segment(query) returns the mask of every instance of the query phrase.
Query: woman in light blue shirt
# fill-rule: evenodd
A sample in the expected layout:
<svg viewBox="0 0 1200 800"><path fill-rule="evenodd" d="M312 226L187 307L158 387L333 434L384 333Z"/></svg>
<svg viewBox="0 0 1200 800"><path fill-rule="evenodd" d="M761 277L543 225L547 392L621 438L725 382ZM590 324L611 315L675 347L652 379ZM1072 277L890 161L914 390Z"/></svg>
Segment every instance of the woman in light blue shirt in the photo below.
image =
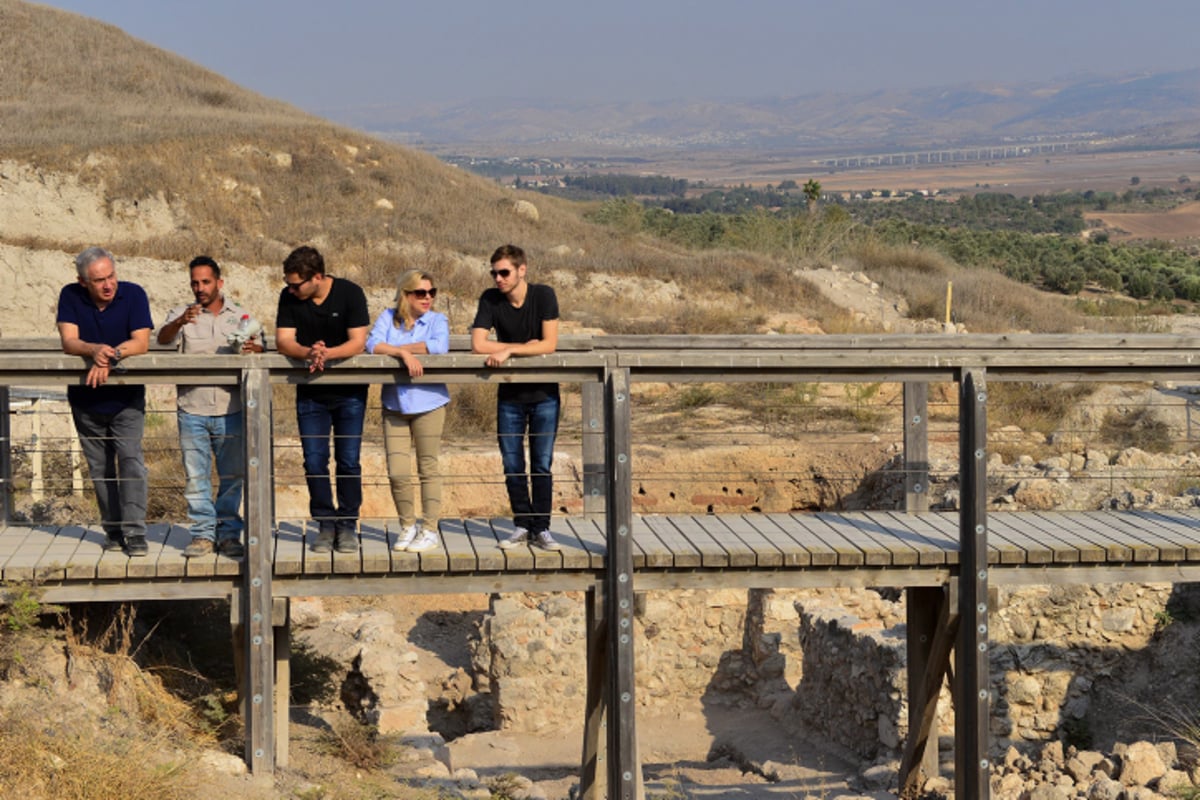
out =
<svg viewBox="0 0 1200 800"><path fill-rule="evenodd" d="M449 397L445 384L404 384L383 385L382 392L384 439L390 484L401 530L391 549L419 552L439 546L438 527L441 506L442 484L439 465L440 445ZM437 291L429 274L419 270L410 270L399 278L395 309L386 309L377 319L367 339L366 350L373 354L395 356L403 363L410 377L421 377L424 368L416 356L422 354L445 354L449 348L449 327L446 315L431 310ZM422 525L417 525L411 471L411 454L414 449L416 453L418 474L421 490Z"/></svg>

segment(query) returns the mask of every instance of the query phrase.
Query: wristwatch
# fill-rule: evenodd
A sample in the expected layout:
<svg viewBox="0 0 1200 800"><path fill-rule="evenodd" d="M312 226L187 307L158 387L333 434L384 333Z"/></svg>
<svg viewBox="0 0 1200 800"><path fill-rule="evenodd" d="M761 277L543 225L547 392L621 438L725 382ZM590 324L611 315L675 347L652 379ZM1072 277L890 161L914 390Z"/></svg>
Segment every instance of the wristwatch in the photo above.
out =
<svg viewBox="0 0 1200 800"><path fill-rule="evenodd" d="M115 349L113 358L109 360L115 363L120 361L122 358L121 346L117 346Z"/></svg>

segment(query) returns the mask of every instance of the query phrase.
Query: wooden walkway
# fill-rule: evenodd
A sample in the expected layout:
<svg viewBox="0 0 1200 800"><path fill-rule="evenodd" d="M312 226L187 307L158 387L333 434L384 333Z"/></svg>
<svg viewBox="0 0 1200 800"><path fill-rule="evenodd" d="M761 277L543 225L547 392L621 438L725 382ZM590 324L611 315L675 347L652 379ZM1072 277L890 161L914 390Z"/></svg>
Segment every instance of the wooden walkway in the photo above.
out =
<svg viewBox="0 0 1200 800"><path fill-rule="evenodd" d="M637 589L729 587L940 586L959 571L958 512L874 512L717 515L645 515L635 517L632 559ZM419 554L393 551L398 522L364 521L359 553L314 554L306 545L316 531L296 523L282 523L274 532L273 593L276 597L325 594L443 593L586 589L602 579L607 550L603 523L581 518L556 519L553 532L562 549L550 551L524 546L502 551L497 544L513 530L509 519L454 519L441 522L441 546ZM1200 509L1187 511L1125 512L1019 512L990 514L987 562L993 583L1041 583L1133 580L1176 581L1200 580ZM10 525L0 529L0 582L35 582L50 602L230 596L243 579L243 563L218 556L187 560L181 555L191 536L185 526L158 524L149 528L150 556L131 559L119 551L102 551L103 533L98 527Z"/></svg>

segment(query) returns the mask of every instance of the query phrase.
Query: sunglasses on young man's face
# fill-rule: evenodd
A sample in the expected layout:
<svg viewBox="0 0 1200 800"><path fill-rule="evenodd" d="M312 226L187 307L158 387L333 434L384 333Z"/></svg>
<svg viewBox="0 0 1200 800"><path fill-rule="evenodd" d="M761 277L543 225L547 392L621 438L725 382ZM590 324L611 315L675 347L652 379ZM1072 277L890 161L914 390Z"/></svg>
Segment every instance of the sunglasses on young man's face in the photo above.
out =
<svg viewBox="0 0 1200 800"><path fill-rule="evenodd" d="M438 290L435 288L427 289L429 290L421 288L413 290L406 290L405 293L412 295L419 299L424 299L427 297L431 299L436 298Z"/></svg>
<svg viewBox="0 0 1200 800"><path fill-rule="evenodd" d="M508 269L491 269L490 272L491 277L495 278L498 277L506 279L512 274L512 270Z"/></svg>

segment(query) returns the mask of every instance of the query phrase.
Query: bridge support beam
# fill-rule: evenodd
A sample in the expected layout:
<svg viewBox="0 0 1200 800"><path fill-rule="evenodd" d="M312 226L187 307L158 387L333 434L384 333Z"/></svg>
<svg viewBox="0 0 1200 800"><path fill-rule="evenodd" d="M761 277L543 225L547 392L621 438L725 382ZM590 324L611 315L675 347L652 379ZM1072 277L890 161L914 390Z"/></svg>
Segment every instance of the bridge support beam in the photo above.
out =
<svg viewBox="0 0 1200 800"><path fill-rule="evenodd" d="M630 371L626 368L610 370L605 387L605 418L608 428L607 444L608 488L606 509L607 559L605 574L605 618L607 626L607 712L608 800L641 800L644 790L637 744L635 714L634 625L633 544Z"/></svg>
<svg viewBox="0 0 1200 800"><path fill-rule="evenodd" d="M585 719L580 778L580 800L603 800L605 794L600 784L600 776L606 774L606 705L608 628L604 614L605 594L602 585L588 590L585 595L586 613L586 671L587 679L585 709Z"/></svg>
<svg viewBox="0 0 1200 800"><path fill-rule="evenodd" d="M957 797L987 800L990 796L989 765L989 734L990 685L989 676L987 526L986 499L986 408L987 396L984 369L967 369L962 372L959 384L960 445L960 582L958 603L959 623L954 679L956 764L955 779Z"/></svg>
<svg viewBox="0 0 1200 800"><path fill-rule="evenodd" d="M245 758L253 775L265 777L273 775L277 761L277 721L275 709L276 634L273 623L272 570L273 478L272 471L271 388L268 369L255 367L242 369L241 387L244 410L245 454L245 523L247 548L239 616L243 633L242 638L246 662L246 733Z"/></svg>

